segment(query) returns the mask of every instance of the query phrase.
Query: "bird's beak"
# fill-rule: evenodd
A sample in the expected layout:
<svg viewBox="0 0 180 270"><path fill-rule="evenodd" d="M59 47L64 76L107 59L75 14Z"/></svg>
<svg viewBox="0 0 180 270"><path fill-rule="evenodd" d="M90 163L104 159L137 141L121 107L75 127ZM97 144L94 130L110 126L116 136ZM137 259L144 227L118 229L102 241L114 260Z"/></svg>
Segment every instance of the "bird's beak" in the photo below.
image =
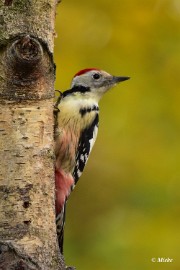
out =
<svg viewBox="0 0 180 270"><path fill-rule="evenodd" d="M130 77L124 76L113 76L108 74L104 79L104 81L101 88L99 89L102 89L98 92L103 93L107 92L110 89L115 86L119 83L126 80L130 79Z"/></svg>
<svg viewBox="0 0 180 270"><path fill-rule="evenodd" d="M112 81L112 83L117 84L115 83L119 83L126 80L130 79L130 77L124 76L113 76Z"/></svg>

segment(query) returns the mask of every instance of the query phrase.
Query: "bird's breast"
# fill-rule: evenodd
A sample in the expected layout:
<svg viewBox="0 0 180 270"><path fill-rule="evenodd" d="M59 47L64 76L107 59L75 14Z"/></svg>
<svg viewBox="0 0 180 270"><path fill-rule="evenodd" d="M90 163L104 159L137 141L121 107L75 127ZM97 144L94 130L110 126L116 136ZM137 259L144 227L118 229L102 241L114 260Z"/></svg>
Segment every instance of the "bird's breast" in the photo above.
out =
<svg viewBox="0 0 180 270"><path fill-rule="evenodd" d="M73 103L71 106L67 106L67 104L62 104L59 108L60 112L58 114L58 118L57 120L58 124L55 130L55 144L56 164L56 168L62 168L69 173L73 171L75 165L76 159L76 153L80 137L83 131L89 127L93 122L99 112L99 108L97 104L90 105L90 104L84 102L81 106L75 106Z"/></svg>

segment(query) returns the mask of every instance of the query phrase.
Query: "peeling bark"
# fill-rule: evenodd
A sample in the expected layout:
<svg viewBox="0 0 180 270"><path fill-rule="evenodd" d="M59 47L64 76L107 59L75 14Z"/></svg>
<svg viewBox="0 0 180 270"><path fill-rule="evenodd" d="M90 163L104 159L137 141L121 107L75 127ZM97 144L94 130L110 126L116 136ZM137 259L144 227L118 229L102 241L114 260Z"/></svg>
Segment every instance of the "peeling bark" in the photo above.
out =
<svg viewBox="0 0 180 270"><path fill-rule="evenodd" d="M0 269L4 270L23 269L32 270L36 269L49 270L65 269L63 258L59 253L56 238L54 202L54 172L53 129L54 65L52 56L54 33L54 24L56 1L34 0L30 1L14 0L0 0Z"/></svg>

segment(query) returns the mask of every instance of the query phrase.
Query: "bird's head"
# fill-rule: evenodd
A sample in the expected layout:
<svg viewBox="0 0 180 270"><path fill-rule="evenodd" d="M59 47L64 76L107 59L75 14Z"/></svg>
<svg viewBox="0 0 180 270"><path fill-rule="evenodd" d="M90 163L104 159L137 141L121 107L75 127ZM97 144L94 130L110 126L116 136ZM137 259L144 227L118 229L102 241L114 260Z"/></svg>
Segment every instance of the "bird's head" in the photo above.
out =
<svg viewBox="0 0 180 270"><path fill-rule="evenodd" d="M80 71L76 73L72 80L71 89L75 88L84 94L90 95L92 96L93 95L97 97L97 99L100 99L105 92L117 84L121 82L129 79L131 77L123 76L113 76L106 72L95 68L88 68L90 69L85 69Z"/></svg>

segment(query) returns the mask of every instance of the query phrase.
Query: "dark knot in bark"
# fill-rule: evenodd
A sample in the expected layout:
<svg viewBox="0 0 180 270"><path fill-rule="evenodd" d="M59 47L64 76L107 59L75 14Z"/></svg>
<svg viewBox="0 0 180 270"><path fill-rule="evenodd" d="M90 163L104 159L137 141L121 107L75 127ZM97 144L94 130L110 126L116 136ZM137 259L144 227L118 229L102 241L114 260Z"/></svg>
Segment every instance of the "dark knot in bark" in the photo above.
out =
<svg viewBox="0 0 180 270"><path fill-rule="evenodd" d="M0 90L0 99L5 99L13 101L18 102L25 100L35 100L45 98L49 98L53 97L53 90L54 72L54 68L53 58L51 54L48 49L47 44L37 38L33 37L29 35L21 35L11 40L11 41L7 47L4 47L4 54L2 63L4 67L4 72L3 77L4 79L3 86Z"/></svg>
<svg viewBox="0 0 180 270"><path fill-rule="evenodd" d="M7 64L9 67L11 71L12 79L13 79L12 83L18 85L28 85L32 83L36 80L38 79L41 74L40 62L41 62L43 55L43 50L41 45L37 39L33 38L28 35L26 35L14 41L8 49L7 52Z"/></svg>

